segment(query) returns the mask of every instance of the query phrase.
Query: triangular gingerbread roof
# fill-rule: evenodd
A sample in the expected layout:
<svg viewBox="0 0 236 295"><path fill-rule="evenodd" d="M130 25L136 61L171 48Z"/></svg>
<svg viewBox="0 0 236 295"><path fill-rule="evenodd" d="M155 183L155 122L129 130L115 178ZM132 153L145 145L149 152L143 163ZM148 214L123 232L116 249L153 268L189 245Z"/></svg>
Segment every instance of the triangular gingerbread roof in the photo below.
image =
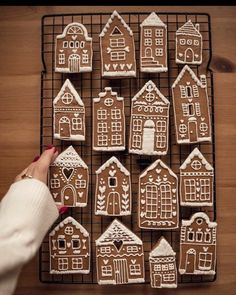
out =
<svg viewBox="0 0 236 295"><path fill-rule="evenodd" d="M151 257L168 256L175 256L176 254L173 250L171 246L166 239L162 236L158 241L156 245L155 245L153 249L150 253L149 256Z"/></svg>
<svg viewBox="0 0 236 295"><path fill-rule="evenodd" d="M59 100L60 100L62 96L65 91L66 87L68 87L70 91L73 95L78 104L79 105L83 107L84 107L84 104L81 98L78 93L69 79L66 79L66 80L61 88L59 92L53 101L54 106Z"/></svg>
<svg viewBox="0 0 236 295"><path fill-rule="evenodd" d="M85 237L89 237L89 234L87 230L78 222L73 218L70 216L66 218L62 221L50 232L49 236L54 236L59 229L64 227L68 225L68 224L72 224L75 228L80 230L80 231L83 235Z"/></svg>
<svg viewBox="0 0 236 295"><path fill-rule="evenodd" d="M146 26L161 26L166 27L166 25L159 17L155 12L152 12L140 25L141 27Z"/></svg>
<svg viewBox="0 0 236 295"><path fill-rule="evenodd" d="M103 245L109 245L113 244L114 241L122 241L124 245L131 244L141 245L143 244L140 238L136 235L117 219L114 219L113 221L105 231L95 242L96 246Z"/></svg>
<svg viewBox="0 0 236 295"><path fill-rule="evenodd" d="M70 167L82 167L86 169L88 169L88 167L78 154L73 147L74 146L69 146L66 150L59 154L57 158L55 160L51 165L51 166Z"/></svg>
<svg viewBox="0 0 236 295"><path fill-rule="evenodd" d="M115 97L117 101L122 101L125 99L122 97L118 97L117 92L112 91L112 88L110 87L105 87L104 90L105 90L104 92L100 92L98 95L98 97L94 98L93 99L94 102L99 102L102 97L106 96L107 92L109 92L110 91L112 96L116 96Z"/></svg>
<svg viewBox="0 0 236 295"><path fill-rule="evenodd" d="M151 92L152 91L154 90L161 100L161 101L163 101L158 104L165 105L169 105L170 103L168 99L161 93L153 81L149 80L149 81L145 83L145 84L137 94L132 98L132 102L134 102L138 100L140 96L145 92L143 91L148 91L148 88Z"/></svg>
<svg viewBox="0 0 236 295"><path fill-rule="evenodd" d="M111 25L113 21L113 20L116 16L120 21L121 23L128 32L129 32L130 36L133 36L133 33L129 26L128 26L124 20L119 14L116 10L114 11L113 12L111 16L107 22L99 36L100 37L104 37L108 29Z"/></svg>
<svg viewBox="0 0 236 295"><path fill-rule="evenodd" d="M150 171L155 169L159 166L163 169L169 170L168 171L168 173L177 179L177 175L162 161L162 160L158 159L149 166L141 173L139 177L141 178L145 176L146 176L146 174Z"/></svg>
<svg viewBox="0 0 236 295"><path fill-rule="evenodd" d="M176 35L188 35L201 36L201 35L198 29L194 25L191 20L188 20L187 22L176 31Z"/></svg>
<svg viewBox="0 0 236 295"><path fill-rule="evenodd" d="M189 155L180 167L180 170L185 170L190 163L191 163L193 158L196 157L199 159L199 160L204 166L206 170L213 171L213 168L211 164L207 161L203 155L199 150L197 147L189 154Z"/></svg>
<svg viewBox="0 0 236 295"><path fill-rule="evenodd" d="M196 75L192 69L187 65L185 65L177 77L175 81L172 86L172 88L175 88L182 79L184 76L186 72L190 72L189 73L191 77L197 84L199 86L202 88L206 88L206 85L201 82ZM200 76L205 78L205 75L202 75Z"/></svg>
<svg viewBox="0 0 236 295"><path fill-rule="evenodd" d="M86 28L83 24L77 22L73 22L73 23L68 24L64 29L62 34L56 36L57 39L60 39L65 37L69 28L73 26L77 26L81 28L83 30L86 41L92 41L92 38L88 36L88 32Z"/></svg>
<svg viewBox="0 0 236 295"><path fill-rule="evenodd" d="M197 218L201 218L205 220L209 228L215 228L217 227L217 223L215 222L210 221L210 220L207 214L203 212L198 212L194 214L193 214L190 219L191 220L183 220L182 218L182 226L190 226Z"/></svg>
<svg viewBox="0 0 236 295"><path fill-rule="evenodd" d="M101 172L107 168L109 168L114 162L117 166L121 171L122 172L127 176L130 176L130 173L121 163L115 156L113 156L105 162L96 172L96 174L100 174Z"/></svg>

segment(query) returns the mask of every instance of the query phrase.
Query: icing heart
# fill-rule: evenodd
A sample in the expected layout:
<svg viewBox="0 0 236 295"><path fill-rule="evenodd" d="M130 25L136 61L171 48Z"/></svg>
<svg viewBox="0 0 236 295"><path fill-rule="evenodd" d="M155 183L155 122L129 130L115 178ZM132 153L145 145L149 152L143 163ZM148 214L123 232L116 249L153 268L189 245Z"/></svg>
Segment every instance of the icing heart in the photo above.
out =
<svg viewBox="0 0 236 295"><path fill-rule="evenodd" d="M71 242L67 242L67 247L69 248L71 246Z"/></svg>
<svg viewBox="0 0 236 295"><path fill-rule="evenodd" d="M68 181L72 175L72 174L74 171L74 169L72 168L68 168L64 167L62 171L63 173L63 174Z"/></svg>
<svg viewBox="0 0 236 295"><path fill-rule="evenodd" d="M77 38L77 35L73 35L72 38L74 40L78 39Z"/></svg>
<svg viewBox="0 0 236 295"><path fill-rule="evenodd" d="M53 177L56 178L58 177L58 174L53 174Z"/></svg>
<svg viewBox="0 0 236 295"><path fill-rule="evenodd" d="M65 51L62 49L59 50L61 54L62 53Z"/></svg>
<svg viewBox="0 0 236 295"><path fill-rule="evenodd" d="M136 263L136 259L131 259L132 264L135 264Z"/></svg>
<svg viewBox="0 0 236 295"><path fill-rule="evenodd" d="M200 192L200 187L196 188L196 191L199 192Z"/></svg>
<svg viewBox="0 0 236 295"><path fill-rule="evenodd" d="M144 193L145 191L145 189L143 188L141 188L141 193Z"/></svg>
<svg viewBox="0 0 236 295"><path fill-rule="evenodd" d="M182 123L185 121L182 119L179 121Z"/></svg>
<svg viewBox="0 0 236 295"><path fill-rule="evenodd" d="M116 170L111 171L110 169L109 174L109 175L113 177L116 173Z"/></svg>
<svg viewBox="0 0 236 295"><path fill-rule="evenodd" d="M174 212L176 211L172 212L172 216L176 216L176 212Z"/></svg>
<svg viewBox="0 0 236 295"><path fill-rule="evenodd" d="M209 247L203 247L203 250L206 252L207 251Z"/></svg>
<svg viewBox="0 0 236 295"><path fill-rule="evenodd" d="M79 115L79 113L74 113L74 117L76 117L76 119Z"/></svg>
<svg viewBox="0 0 236 295"><path fill-rule="evenodd" d="M145 212L141 212L140 215L140 217L144 217L145 216Z"/></svg>
<svg viewBox="0 0 236 295"><path fill-rule="evenodd" d="M63 197L66 199L64 200L69 200L70 197L68 196Z"/></svg>
<svg viewBox="0 0 236 295"><path fill-rule="evenodd" d="M77 52L77 49L72 49L72 52L75 53Z"/></svg>
<svg viewBox="0 0 236 295"><path fill-rule="evenodd" d="M205 118L201 118L201 121L205 121Z"/></svg>
<svg viewBox="0 0 236 295"><path fill-rule="evenodd" d="M176 189L172 189L172 192L175 193L176 191Z"/></svg>
<svg viewBox="0 0 236 295"><path fill-rule="evenodd" d="M83 50L83 53L87 53L89 51L87 50Z"/></svg>
<svg viewBox="0 0 236 295"><path fill-rule="evenodd" d="M82 175L80 174L76 176L79 178L77 179L81 179L82 177Z"/></svg>
<svg viewBox="0 0 236 295"><path fill-rule="evenodd" d="M83 192L79 192L78 194L81 199L83 195Z"/></svg>
<svg viewBox="0 0 236 295"><path fill-rule="evenodd" d="M161 171L161 169L156 169L156 173L157 171L158 175Z"/></svg>
<svg viewBox="0 0 236 295"><path fill-rule="evenodd" d="M142 199L141 202L142 206L143 205L146 203L144 199Z"/></svg>
<svg viewBox="0 0 236 295"><path fill-rule="evenodd" d="M192 102L192 99L188 99L188 102Z"/></svg>
<svg viewBox="0 0 236 295"><path fill-rule="evenodd" d="M109 260L107 258L106 260L104 259L103 261L105 265L108 264Z"/></svg>

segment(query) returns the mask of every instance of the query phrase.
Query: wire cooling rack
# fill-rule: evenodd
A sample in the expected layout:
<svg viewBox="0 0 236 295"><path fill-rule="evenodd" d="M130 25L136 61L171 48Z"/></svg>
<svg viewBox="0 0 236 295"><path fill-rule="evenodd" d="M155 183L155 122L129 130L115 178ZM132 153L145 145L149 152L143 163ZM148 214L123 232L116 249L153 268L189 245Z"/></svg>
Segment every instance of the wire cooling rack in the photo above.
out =
<svg viewBox="0 0 236 295"><path fill-rule="evenodd" d="M104 231L112 221L113 217L94 215L95 172L105 161L111 157L112 153L92 151L92 98L97 96L99 92L103 91L105 86L109 86L121 96L125 98L126 130L129 130L129 126L131 99L150 78L171 103L170 118L169 149L167 155L160 157L179 177L179 168L193 148L198 147L215 169L215 142L214 119L213 77L209 67L212 52L210 18L209 14L181 13L157 13L167 25L168 31L168 72L158 74L140 73L139 68L139 52L140 24L150 13L121 13L122 17L131 28L134 34L137 63L137 78L109 80L101 78L100 67L99 34L112 13L44 15L42 19L42 45L41 49L43 68L41 76L41 120L40 145L41 151L49 144L53 143L58 148L59 152L63 151L66 147L72 144L82 158L88 165L90 173L89 198L87 208L70 208L69 212L59 217L53 227L66 217L70 215L80 222L90 233L91 241L91 272L86 275L74 274L58 275L49 273L49 247L48 236L44 239L40 251L39 272L41 282L50 283L72 283L97 284L96 271L95 241ZM207 82L212 123L213 143L206 143L187 145L180 145L176 144L171 92L171 86L183 66L175 64L175 31L189 19L194 23L199 23L203 41L203 62L201 66L190 66L198 76L203 73L207 73ZM72 22L79 22L84 24L93 40L93 71L89 73L77 74L63 74L54 72L54 55L56 35L61 34L65 26ZM79 142L61 141L53 138L53 112L52 103L66 78L70 79L80 95L85 105L86 111L86 142ZM137 224L137 200L138 176L144 169L159 157L142 156L129 154L127 149L122 152L115 152L118 158L131 173L132 181L132 216L117 217L143 240L145 257L146 283L150 282L149 273L148 254L162 234L170 242L177 255L177 267L179 254L179 230L155 231L140 229ZM208 214L212 220L216 220L216 187L214 182L214 206L207 208L188 208L180 207L180 217L188 219L194 212L202 210ZM216 276L177 275L179 283L192 283L211 282L215 280ZM125 138L128 144L128 131Z"/></svg>

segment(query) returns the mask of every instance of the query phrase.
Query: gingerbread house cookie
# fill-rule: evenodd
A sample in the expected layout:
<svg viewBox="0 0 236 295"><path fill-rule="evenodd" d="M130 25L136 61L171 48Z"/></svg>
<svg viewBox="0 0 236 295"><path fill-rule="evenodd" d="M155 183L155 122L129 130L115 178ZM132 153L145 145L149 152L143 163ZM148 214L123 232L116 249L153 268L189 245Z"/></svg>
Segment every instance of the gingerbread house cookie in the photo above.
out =
<svg viewBox="0 0 236 295"><path fill-rule="evenodd" d="M177 142L180 144L184 143L189 144L199 142L207 141L211 141L211 126L207 88L206 75L200 75L200 81L193 71L188 65L185 65L175 81L172 86L172 92L174 112L175 121L176 137Z"/></svg>
<svg viewBox="0 0 236 295"><path fill-rule="evenodd" d="M87 28L81 23L74 22L67 25L64 30L62 34L56 37L55 60L55 71L63 73L69 73L92 72L92 58L93 54L92 47L92 38L88 36Z"/></svg>
<svg viewBox="0 0 236 295"><path fill-rule="evenodd" d="M138 154L151 155L166 155L168 148L168 142L169 120L169 108L170 104L168 100L158 89L154 83L150 79L143 87L132 99L130 128L129 149L130 153Z"/></svg>
<svg viewBox="0 0 236 295"><path fill-rule="evenodd" d="M134 77L136 76L136 70L135 47L133 33L129 26L128 26L124 20L117 11L114 11L100 34L101 67L102 75L104 77L111 78Z"/></svg>
<svg viewBox="0 0 236 295"><path fill-rule="evenodd" d="M62 140L69 140L74 141L72 140L85 141L85 108L84 104L76 90L68 78L64 83L61 89L58 94L55 98L53 102L54 128L54 138Z"/></svg>
<svg viewBox="0 0 236 295"><path fill-rule="evenodd" d="M84 207L87 205L88 189L89 176L88 167L80 157L73 147L69 146L66 150L62 152L50 166L49 177L49 187L53 197L57 205L62 205L70 207Z"/></svg>
<svg viewBox="0 0 236 295"><path fill-rule="evenodd" d="M100 167L96 172L96 181L95 204L95 214L97 215L122 216L131 214L131 182L130 175L129 171L125 168L115 156L113 156Z"/></svg>
<svg viewBox="0 0 236 295"><path fill-rule="evenodd" d="M88 274L90 270L90 239L89 234L85 228L72 217L68 217L62 221L53 229L49 235L50 264L50 274L64 274L75 273Z"/></svg>
<svg viewBox="0 0 236 295"><path fill-rule="evenodd" d="M159 159L158 159L143 171L139 178L138 205L138 222L140 228L149 229L171 229L178 228L179 213L178 194L178 179L174 172L165 164Z"/></svg>
<svg viewBox="0 0 236 295"><path fill-rule="evenodd" d="M166 239L162 236L152 250L149 255L150 275L151 288L177 288L177 277L176 258L176 254L173 250L171 246Z"/></svg>
<svg viewBox="0 0 236 295"><path fill-rule="evenodd" d="M97 278L98 284L103 285L112 284L116 285L118 284L141 283L145 282L144 259L143 243L140 238L131 231L123 224L119 220L115 219L101 236L95 241L96 247L96 252Z"/></svg>
<svg viewBox="0 0 236 295"><path fill-rule="evenodd" d="M124 97L118 97L117 92L112 91L111 87L105 87L105 91L98 94L98 98L93 98L93 149L97 151L118 151L125 150L125 124L124 101Z"/></svg>
<svg viewBox="0 0 236 295"><path fill-rule="evenodd" d="M180 204L183 206L213 206L213 189L214 169L201 153L198 148L195 148L183 163L180 168Z"/></svg>
<svg viewBox="0 0 236 295"><path fill-rule="evenodd" d="M216 238L217 222L210 222L208 215L203 212L199 212L194 214L193 214L190 220L182 220L181 232L180 249L180 253L179 270L180 274L207 275L215 275L216 259Z"/></svg>
<svg viewBox="0 0 236 295"><path fill-rule="evenodd" d="M191 20L188 20L187 22L176 31L176 63L181 64L198 64L198 65L202 63L202 36L200 32L200 28L199 24L193 24Z"/></svg>
<svg viewBox="0 0 236 295"><path fill-rule="evenodd" d="M167 63L167 26L162 21L156 14L157 13L153 12L140 24L141 29L140 48L140 72L148 72L152 73L165 72L168 70Z"/></svg>

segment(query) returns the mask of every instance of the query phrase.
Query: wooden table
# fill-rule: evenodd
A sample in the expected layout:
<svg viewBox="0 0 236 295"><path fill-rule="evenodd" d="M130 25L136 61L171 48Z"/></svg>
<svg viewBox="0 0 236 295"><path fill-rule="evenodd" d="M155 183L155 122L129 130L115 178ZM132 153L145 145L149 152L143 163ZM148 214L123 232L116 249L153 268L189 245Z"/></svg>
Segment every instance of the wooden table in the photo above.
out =
<svg viewBox="0 0 236 295"><path fill-rule="evenodd" d="M0 16L0 103L0 196L4 195L15 176L19 172L39 153L40 79L40 72L42 68L40 53L40 23L42 15L56 13L87 12L94 11L111 12L116 8L119 12L138 11L149 12L153 10L158 12L205 12L211 14L212 26L213 57L211 67L214 72L215 108L217 199L218 243L218 260L217 281L213 283L193 286L182 286L176 290L159 290L151 289L149 285L112 286L82 285L53 285L41 284L38 279L38 263L36 258L25 267L20 277L16 294L20 295L57 294L57 295L90 294L94 291L98 294L119 294L123 291L126 295L132 292L154 294L158 293L163 294L193 294L235 294L236 274L236 184L236 65L236 56L235 52L236 44L236 7L202 7L198 6L180 7L147 7L114 7L110 6L88 7L83 6L71 7L44 6L40 7L27 6L29 7L0 7Z"/></svg>

